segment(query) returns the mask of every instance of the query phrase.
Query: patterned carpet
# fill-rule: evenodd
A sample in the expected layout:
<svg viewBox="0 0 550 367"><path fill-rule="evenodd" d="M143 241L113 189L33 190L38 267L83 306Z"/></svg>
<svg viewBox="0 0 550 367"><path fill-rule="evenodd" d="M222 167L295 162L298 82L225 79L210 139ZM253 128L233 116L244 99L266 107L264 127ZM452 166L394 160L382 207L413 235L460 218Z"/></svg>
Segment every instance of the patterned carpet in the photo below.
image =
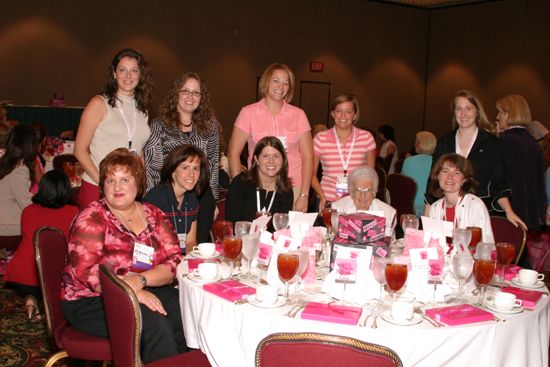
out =
<svg viewBox="0 0 550 367"><path fill-rule="evenodd" d="M39 366L43 366L50 354L52 354L48 341L46 325L44 320L38 321L28 321L25 316L24 311L24 299L16 294L12 290L4 288L4 282L2 277L0 277L0 366L7 367L23 366L27 367Z"/></svg>

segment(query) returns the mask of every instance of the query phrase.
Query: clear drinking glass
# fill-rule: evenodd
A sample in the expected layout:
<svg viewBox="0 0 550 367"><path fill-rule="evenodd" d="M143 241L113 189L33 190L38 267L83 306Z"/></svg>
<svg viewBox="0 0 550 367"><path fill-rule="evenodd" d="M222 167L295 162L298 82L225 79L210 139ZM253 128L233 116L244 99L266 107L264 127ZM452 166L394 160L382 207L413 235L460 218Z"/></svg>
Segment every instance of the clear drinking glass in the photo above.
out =
<svg viewBox="0 0 550 367"><path fill-rule="evenodd" d="M403 231L403 235L405 235L407 228L418 229L419 225L419 221L417 216L413 214L403 214L401 217L401 227Z"/></svg>
<svg viewBox="0 0 550 367"><path fill-rule="evenodd" d="M251 228L252 223L248 221L237 221L235 224L235 228L234 233L236 236L241 237L244 235L249 233Z"/></svg>
<svg viewBox="0 0 550 367"><path fill-rule="evenodd" d="M468 229L464 229L456 228L453 232L452 243L455 249L459 252L467 251L468 249L469 244L471 240L471 231Z"/></svg>
<svg viewBox="0 0 550 367"><path fill-rule="evenodd" d="M253 279L254 277L251 273L252 262L258 251L259 235L257 234L246 234L241 236L242 242L243 242L242 253L243 257L247 260L248 266L247 273L241 276L242 279Z"/></svg>
<svg viewBox="0 0 550 367"><path fill-rule="evenodd" d="M454 277L458 282L459 286L458 290L454 297L450 298L448 302L452 302L452 301L461 303L464 302L463 295L464 292L463 289L465 281L471 274L473 269L474 260L468 250L463 252L458 252L454 254L451 260L451 265L452 273ZM469 243L468 241L463 243Z"/></svg>
<svg viewBox="0 0 550 367"><path fill-rule="evenodd" d="M276 231L287 228L289 224L289 217L287 213L275 213L273 216L273 226Z"/></svg>
<svg viewBox="0 0 550 367"><path fill-rule="evenodd" d="M289 282L293 279L296 274L298 270L299 264L299 255L295 253L280 253L277 258L277 267L279 276L284 283L285 287L285 298L289 303Z"/></svg>

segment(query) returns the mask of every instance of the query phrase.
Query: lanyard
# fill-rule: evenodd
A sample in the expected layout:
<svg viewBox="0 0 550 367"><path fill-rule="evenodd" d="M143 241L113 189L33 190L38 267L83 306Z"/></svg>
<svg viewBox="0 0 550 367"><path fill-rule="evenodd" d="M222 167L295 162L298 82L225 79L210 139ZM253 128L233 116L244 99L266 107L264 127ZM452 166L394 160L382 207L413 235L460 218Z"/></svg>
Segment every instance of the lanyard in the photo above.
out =
<svg viewBox="0 0 550 367"><path fill-rule="evenodd" d="M349 150L348 153L346 161L344 161L343 155L339 139L336 132L336 128L333 130L336 142L340 160L344 169L344 177L347 173L347 171L351 158L352 152L354 147L356 136L356 131L354 127L352 127L353 134L352 137L352 142Z"/></svg>
<svg viewBox="0 0 550 367"><path fill-rule="evenodd" d="M260 190L258 187L256 190L256 197L257 211L260 213L264 214L268 212L270 212L271 209L273 204L276 191L273 191L273 194L268 208L266 209L265 207L261 209L260 208L260 193L259 195ZM268 192L266 190L266 199L267 197Z"/></svg>
<svg viewBox="0 0 550 367"><path fill-rule="evenodd" d="M132 123L131 127L130 124L127 119L124 112L121 107L116 107L120 114L125 124L127 129L128 139L128 149L131 150L132 148L132 143L134 135L136 130L137 123L137 108L134 107L134 109L132 119Z"/></svg>
<svg viewBox="0 0 550 367"><path fill-rule="evenodd" d="M188 210L187 205L187 201L185 201L185 193L183 198L184 202L184 233L188 232L187 231L187 214ZM178 226L176 220L176 216L179 216L179 209L175 209L173 205L171 205L174 216L172 217L176 233L179 233L178 228Z"/></svg>

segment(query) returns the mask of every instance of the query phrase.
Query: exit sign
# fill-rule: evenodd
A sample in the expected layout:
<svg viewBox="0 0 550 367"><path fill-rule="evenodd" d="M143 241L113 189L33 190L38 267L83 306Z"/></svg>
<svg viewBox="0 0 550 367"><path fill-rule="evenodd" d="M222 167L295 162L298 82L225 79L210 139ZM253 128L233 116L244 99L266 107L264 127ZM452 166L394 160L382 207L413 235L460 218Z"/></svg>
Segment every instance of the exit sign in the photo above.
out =
<svg viewBox="0 0 550 367"><path fill-rule="evenodd" d="M315 72L323 72L324 68L324 64L323 62L319 62L313 61L311 62L310 63L310 71Z"/></svg>

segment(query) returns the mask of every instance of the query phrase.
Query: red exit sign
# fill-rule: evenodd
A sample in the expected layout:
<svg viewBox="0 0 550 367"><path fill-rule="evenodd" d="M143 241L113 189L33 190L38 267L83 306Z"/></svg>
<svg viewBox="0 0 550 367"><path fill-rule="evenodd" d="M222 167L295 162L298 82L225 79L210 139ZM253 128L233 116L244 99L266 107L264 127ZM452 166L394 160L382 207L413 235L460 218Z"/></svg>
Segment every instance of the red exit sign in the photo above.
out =
<svg viewBox="0 0 550 367"><path fill-rule="evenodd" d="M323 72L324 68L324 64L323 62L319 62L313 61L311 62L310 63L310 71L315 72Z"/></svg>

